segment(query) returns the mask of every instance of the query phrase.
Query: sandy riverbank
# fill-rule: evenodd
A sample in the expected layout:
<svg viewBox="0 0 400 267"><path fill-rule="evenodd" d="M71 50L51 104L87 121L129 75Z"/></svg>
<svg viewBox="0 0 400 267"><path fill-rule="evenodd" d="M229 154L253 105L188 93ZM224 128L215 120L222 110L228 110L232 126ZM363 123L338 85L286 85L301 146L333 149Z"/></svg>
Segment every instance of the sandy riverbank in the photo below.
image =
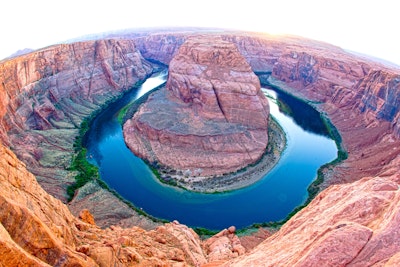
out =
<svg viewBox="0 0 400 267"><path fill-rule="evenodd" d="M166 182L172 184L176 183L180 187L193 191L199 192L210 193L221 192L234 190L251 185L263 178L278 162L282 153L286 146L286 138L283 130L276 121L270 118L269 123L269 142L266 151L261 159L256 163L248 166L237 172L215 177L191 177L187 178L181 175L175 174L173 175L164 173L160 171L162 182Z"/></svg>

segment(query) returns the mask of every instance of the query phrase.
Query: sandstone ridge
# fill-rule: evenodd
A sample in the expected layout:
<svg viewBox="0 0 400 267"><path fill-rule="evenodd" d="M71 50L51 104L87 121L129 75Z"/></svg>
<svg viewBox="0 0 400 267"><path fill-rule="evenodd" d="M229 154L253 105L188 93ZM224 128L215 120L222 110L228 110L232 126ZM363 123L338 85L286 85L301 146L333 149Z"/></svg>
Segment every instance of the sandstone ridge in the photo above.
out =
<svg viewBox="0 0 400 267"><path fill-rule="evenodd" d="M244 58L240 54L234 44L218 38L203 37L190 39L183 44L169 65L169 73L166 88L153 94L131 119L124 124L124 137L127 144L132 151L150 162L154 162L181 172L188 176L206 176L219 175L235 171L257 161L265 151L268 141L268 124L269 108L267 100L261 91L259 81Z"/></svg>

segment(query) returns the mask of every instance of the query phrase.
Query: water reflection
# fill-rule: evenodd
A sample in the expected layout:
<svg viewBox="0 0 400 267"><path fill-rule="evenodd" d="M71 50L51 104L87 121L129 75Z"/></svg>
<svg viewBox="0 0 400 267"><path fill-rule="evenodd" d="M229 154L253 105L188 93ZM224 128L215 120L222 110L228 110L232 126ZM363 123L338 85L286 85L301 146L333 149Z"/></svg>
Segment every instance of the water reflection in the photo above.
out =
<svg viewBox="0 0 400 267"><path fill-rule="evenodd" d="M299 126L304 130L311 133L321 135L327 137L331 137L326 126L322 121L320 113L311 106L305 102L294 97L282 91L273 91L270 89L275 95L280 112L281 112L292 118L298 126Z"/></svg>

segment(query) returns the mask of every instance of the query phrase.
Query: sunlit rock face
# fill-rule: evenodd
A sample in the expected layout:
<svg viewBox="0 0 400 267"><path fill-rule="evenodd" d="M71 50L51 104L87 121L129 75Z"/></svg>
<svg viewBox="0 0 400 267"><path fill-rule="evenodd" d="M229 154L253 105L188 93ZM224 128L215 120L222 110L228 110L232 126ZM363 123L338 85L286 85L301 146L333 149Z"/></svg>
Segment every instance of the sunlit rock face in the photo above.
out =
<svg viewBox="0 0 400 267"><path fill-rule="evenodd" d="M125 228L114 226L107 229L102 229L98 227L92 215L86 210L81 211L79 218L73 216L65 204L50 195L40 187L35 178L9 149L0 144L0 183L1 187L0 206L0 266L133 266L198 266L209 261L224 260L243 254L243 249L233 227L223 231L205 243L199 237L192 229L175 221L158 227L150 231L146 231L138 227Z"/></svg>
<svg viewBox="0 0 400 267"><path fill-rule="evenodd" d="M134 116L124 126L124 134L126 142L132 151L151 162L156 162L174 169L184 171L191 176L204 176L217 175L234 171L258 160L265 151L268 141L268 124L269 108L267 100L260 90L260 82L234 44L218 38L212 38L204 36L190 39L183 44L171 62L169 68L169 75L166 88L153 94Z"/></svg>

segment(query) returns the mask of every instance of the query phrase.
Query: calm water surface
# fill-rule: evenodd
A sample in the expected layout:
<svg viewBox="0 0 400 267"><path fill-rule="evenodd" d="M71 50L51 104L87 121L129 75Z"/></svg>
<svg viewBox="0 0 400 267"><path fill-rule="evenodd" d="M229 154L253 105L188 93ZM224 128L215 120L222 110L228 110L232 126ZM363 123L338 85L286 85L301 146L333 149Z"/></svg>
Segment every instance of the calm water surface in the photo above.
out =
<svg viewBox="0 0 400 267"><path fill-rule="evenodd" d="M97 116L88 132L85 145L88 149L90 161L99 166L101 177L108 185L126 199L153 216L169 220L175 220L193 227L203 227L211 229L221 229L234 225L239 228L260 222L277 221L283 219L296 207L302 204L307 198L307 188L316 177L317 171L320 166L335 159L337 154L337 149L334 141L328 137L318 113L303 103L286 95L282 95L286 114L296 114L295 118L289 116L280 111L276 102L276 98L281 98L274 91L263 89L266 94L270 95L270 103L271 113L283 128L287 137L287 147L276 167L260 181L249 187L227 193L213 194L194 193L160 183L153 175L147 166L127 148L124 142L121 126L117 120L117 115L120 109L155 87L165 82L167 77L165 73L149 78L141 87L109 107ZM307 121L314 126L308 127Z"/></svg>

